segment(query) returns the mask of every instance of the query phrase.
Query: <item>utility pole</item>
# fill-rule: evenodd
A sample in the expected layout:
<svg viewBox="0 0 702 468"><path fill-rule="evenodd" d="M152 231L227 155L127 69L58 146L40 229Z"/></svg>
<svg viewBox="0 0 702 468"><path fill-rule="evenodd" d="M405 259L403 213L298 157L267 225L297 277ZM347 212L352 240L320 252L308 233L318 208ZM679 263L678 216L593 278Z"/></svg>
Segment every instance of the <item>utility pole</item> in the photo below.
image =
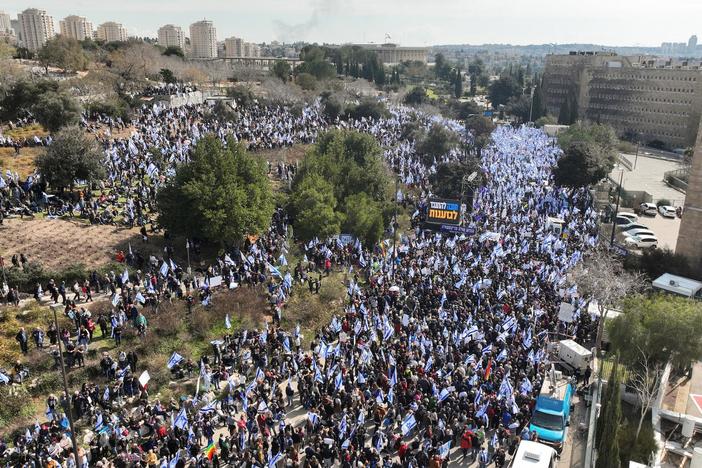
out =
<svg viewBox="0 0 702 468"><path fill-rule="evenodd" d="M634 164L633 169L636 169L637 165L638 158L640 145L640 138L637 138L637 144L635 160Z"/></svg>
<svg viewBox="0 0 702 468"><path fill-rule="evenodd" d="M69 423L73 448L74 459L77 467L79 465L78 450L78 445L76 439L76 434L73 420L71 402L71 396L69 392L66 373L61 339L58 340L59 354L64 390L66 397L66 406L67 404L66 412ZM57 318L56 308L52 307L54 318L54 323L57 331L60 330Z"/></svg>
<svg viewBox="0 0 702 468"><path fill-rule="evenodd" d="M532 84L531 91L531 99L529 117L529 122L532 122L533 100L534 101L535 88L536 84Z"/></svg>
<svg viewBox="0 0 702 468"><path fill-rule="evenodd" d="M610 242L610 247L612 247L614 243L615 235L616 223L616 219L620 203L621 193L623 180L623 176L624 170L623 172L623 168L620 174L620 179L617 194L616 208L615 209L614 218L612 221L612 226Z"/></svg>

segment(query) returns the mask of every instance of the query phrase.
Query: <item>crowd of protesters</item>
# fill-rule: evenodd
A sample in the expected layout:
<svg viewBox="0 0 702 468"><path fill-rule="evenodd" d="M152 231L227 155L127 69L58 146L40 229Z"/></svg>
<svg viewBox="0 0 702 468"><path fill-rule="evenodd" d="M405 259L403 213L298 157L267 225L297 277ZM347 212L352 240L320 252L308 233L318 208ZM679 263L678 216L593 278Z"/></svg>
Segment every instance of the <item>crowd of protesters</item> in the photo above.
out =
<svg viewBox="0 0 702 468"><path fill-rule="evenodd" d="M0 450L12 463L73 466L66 414L70 400L74 417L90 427L76 462L81 466L271 466L444 466L452 463L502 466L521 440L534 438L527 425L549 363L547 344L564 336L587 342L595 327L575 286L567 283L567 273L597 242L597 224L587 191L555 188L551 172L561 151L540 129L500 127L494 132L491 145L483 151L481 166L486 182L477 194L467 224L475 234L442 234L424 230L420 221L432 189L427 179L438 163L463 157L457 150L443 156L429 168L418 159L413 142L401 137L408 121L444 125L470 139L459 123L393 107L389 118L327 121L316 102L296 114L284 106L254 105L241 111L235 123L207 120L205 106L166 109L155 106L141 110L133 122L136 130L130 138L102 138L109 176L97 191L86 191L77 208L101 211L100 198L112 192L125 200L120 211L126 222L144 227L150 220L155 194L200 137L208 133L246 141L253 150L315 141L317 134L330 127L351 128L374 135L385 150L385 159L415 194L414 230L393 249L391 243L363 247L358 241L314 240L304 246L305 258L299 265L287 265L287 219L283 210L276 211L269 232L242 248L225 253L197 280L185 274L169 254L144 260L136 274L114 272L107 282L114 312L96 319L101 331L116 341L119 356L103 355L100 379L85 384L72 395L47 398L46 422L29 428ZM197 393L168 402L152 399L138 366L139 357L120 347L120 334L130 325L144 334L148 327L149 306L176 296L206 306L217 299L211 292L218 283L225 287L265 284L274 312L273 322L257 330L236 330L211 343L212 352L202 356L171 355L168 366L174 378L197 378ZM350 276L344 308L305 342L299 327L287 331L280 328L283 305L295 287L319 288L323 271L342 267ZM49 331L74 351L72 365L79 365L96 327L95 320L70 301L64 301L76 330ZM557 319L561 300L574 304L574 319L566 323ZM565 221L563 235L552 234L546 217L555 215Z"/></svg>

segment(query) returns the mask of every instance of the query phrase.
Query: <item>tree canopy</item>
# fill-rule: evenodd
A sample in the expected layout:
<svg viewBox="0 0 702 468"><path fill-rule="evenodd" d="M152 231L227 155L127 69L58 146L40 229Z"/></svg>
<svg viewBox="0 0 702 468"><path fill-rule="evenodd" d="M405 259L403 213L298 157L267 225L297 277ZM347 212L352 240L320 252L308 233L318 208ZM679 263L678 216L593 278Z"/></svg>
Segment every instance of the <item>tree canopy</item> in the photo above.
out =
<svg viewBox="0 0 702 468"><path fill-rule="evenodd" d="M464 162L456 162L439 164L434 174L431 174L429 179L432 185L432 191L437 197L452 199L461 199L462 179L474 172L478 172L480 175L479 159L475 157L471 157ZM471 195L469 189L467 189L467 196Z"/></svg>
<svg viewBox="0 0 702 468"><path fill-rule="evenodd" d="M37 53L39 61L44 67L54 66L69 72L85 69L89 62L87 55L86 55L80 42L73 38L60 35L48 40L42 48Z"/></svg>
<svg viewBox="0 0 702 468"><path fill-rule="evenodd" d="M83 180L90 181L105 177L105 171L102 152L94 138L88 137L82 129L77 126L71 126L63 129L56 133L52 144L47 147L45 151L36 158L36 165L44 180L53 188L60 189L73 186L76 180Z"/></svg>
<svg viewBox="0 0 702 468"><path fill-rule="evenodd" d="M257 234L267 231L274 208L272 191L262 160L249 155L241 144L228 140L226 145L213 135L206 135L194 148L189 162L178 166L175 177L158 193L157 201L159 213L159 222L174 233L190 237L196 237L226 245L238 244L247 234Z"/></svg>
<svg viewBox="0 0 702 468"><path fill-rule="evenodd" d="M604 125L584 123L578 123L570 126L566 131L559 133L558 141L565 154L559 160L554 172L557 184L572 187L582 187L598 183L610 173L614 166L616 159L616 149L618 142L615 132L610 126Z"/></svg>
<svg viewBox="0 0 702 468"><path fill-rule="evenodd" d="M32 112L38 122L48 130L52 132L56 131L65 126L77 124L80 120L81 109L77 101L65 92L54 92L50 91L40 95L32 108Z"/></svg>
<svg viewBox="0 0 702 468"><path fill-rule="evenodd" d="M271 74L284 82L288 81L291 71L290 65L287 61L283 60L276 60L271 70Z"/></svg>
<svg viewBox="0 0 702 468"><path fill-rule="evenodd" d="M423 163L427 166L431 166L435 160L446 154L458 145L459 141L458 135L440 124L433 124L430 128L417 144L417 152L421 155Z"/></svg>
<svg viewBox="0 0 702 468"><path fill-rule="evenodd" d="M608 326L609 336L612 345L620 354L624 362L636 365L640 361L642 351L651 364L664 364L669 361L683 368L702 358L702 303L681 297L668 295L656 295L651 297L641 296L633 296L623 301L623 313L611 321Z"/></svg>
<svg viewBox="0 0 702 468"><path fill-rule="evenodd" d="M341 233L342 226L365 243L373 243L380 239L387 220L386 207L390 194L389 176L381 156L381 150L376 140L369 135L351 131L333 130L322 135L315 146L308 152L293 182L290 211L295 223L295 234L304 240Z"/></svg>
<svg viewBox="0 0 702 468"><path fill-rule="evenodd" d="M483 148L488 145L491 137L491 135L495 128L495 126L491 119L487 117L479 115L474 115L466 118L466 128L473 135L474 143L478 156L480 156Z"/></svg>
<svg viewBox="0 0 702 468"><path fill-rule="evenodd" d="M507 104L510 98L521 95L522 94L522 90L519 84L511 76L503 76L490 84L488 94L493 107L494 109L498 106Z"/></svg>

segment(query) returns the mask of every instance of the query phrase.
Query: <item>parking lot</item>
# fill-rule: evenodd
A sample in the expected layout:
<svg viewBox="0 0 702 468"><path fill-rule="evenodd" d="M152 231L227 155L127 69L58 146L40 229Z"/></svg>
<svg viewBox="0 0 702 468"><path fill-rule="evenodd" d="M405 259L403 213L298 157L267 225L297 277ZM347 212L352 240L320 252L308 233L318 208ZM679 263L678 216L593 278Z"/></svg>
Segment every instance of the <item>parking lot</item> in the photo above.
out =
<svg viewBox="0 0 702 468"><path fill-rule="evenodd" d="M666 248L675 251L681 221L680 218L665 218L659 214L654 217L652 216L640 215L637 222L647 227L654 232L658 240L658 248ZM624 237L618 229L617 240L623 244ZM622 212L632 212L628 209L623 209Z"/></svg>

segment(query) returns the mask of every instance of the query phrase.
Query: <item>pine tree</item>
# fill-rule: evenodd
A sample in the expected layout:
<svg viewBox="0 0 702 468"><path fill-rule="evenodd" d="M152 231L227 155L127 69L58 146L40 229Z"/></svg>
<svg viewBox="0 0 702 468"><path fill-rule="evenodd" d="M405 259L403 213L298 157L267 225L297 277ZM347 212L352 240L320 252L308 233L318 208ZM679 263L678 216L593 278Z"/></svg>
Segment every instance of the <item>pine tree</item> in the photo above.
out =
<svg viewBox="0 0 702 468"><path fill-rule="evenodd" d="M618 431L621 419L620 385L618 371L618 356L616 356L607 384L597 428L597 457L596 468L620 468L621 464L620 459L618 440Z"/></svg>
<svg viewBox="0 0 702 468"><path fill-rule="evenodd" d="M454 94L456 98L460 98L462 96L463 92L463 85L461 72L460 68L457 68L455 72L454 83Z"/></svg>
<svg viewBox="0 0 702 468"><path fill-rule="evenodd" d="M532 121L535 121L544 116L546 112L544 108L543 98L542 83L538 80L534 80L535 86L532 107Z"/></svg>
<svg viewBox="0 0 702 468"><path fill-rule="evenodd" d="M569 125L570 123L569 121L571 113L570 106L570 100L566 97L563 101L560 108L559 113L558 120L558 124L563 125Z"/></svg>

